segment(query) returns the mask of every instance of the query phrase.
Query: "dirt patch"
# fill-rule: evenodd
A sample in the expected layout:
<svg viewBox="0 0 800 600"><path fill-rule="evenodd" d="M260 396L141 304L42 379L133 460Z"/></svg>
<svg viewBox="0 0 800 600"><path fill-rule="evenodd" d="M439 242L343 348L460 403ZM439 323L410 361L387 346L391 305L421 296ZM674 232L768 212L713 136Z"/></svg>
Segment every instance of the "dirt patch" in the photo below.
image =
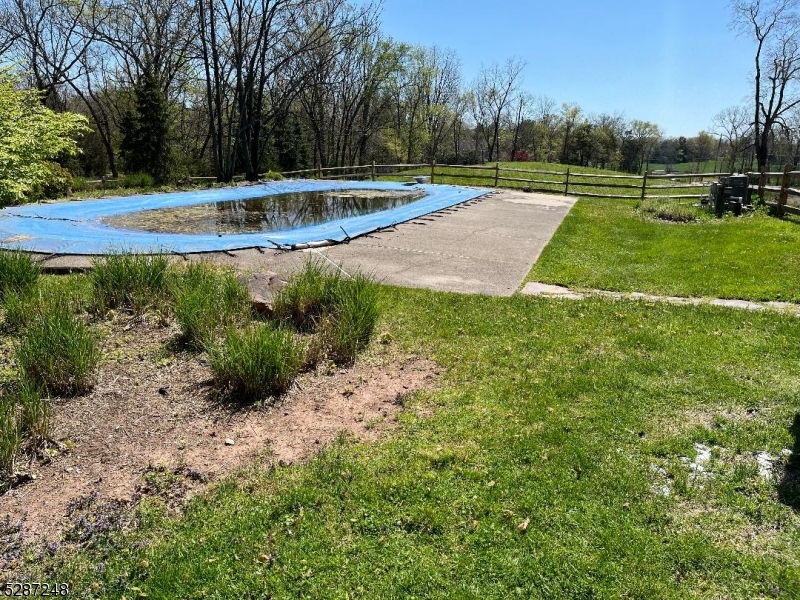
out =
<svg viewBox="0 0 800 600"><path fill-rule="evenodd" d="M11 522L23 521L28 538L56 540L67 524L65 516L70 500L96 493L97 498L126 501L138 494L159 493L178 506L184 498L203 489L208 483L264 456L275 462L291 463L309 458L344 431L364 441L373 441L395 422L404 396L433 387L439 368L429 360L399 356L385 345L347 370L329 364L300 377L288 394L277 403L245 407L221 403L214 393L210 371L202 356L175 349L176 329L146 320L120 320L107 326L103 361L93 391L86 396L54 401L52 420L53 439L60 441L51 458L33 457L18 462L17 469L34 475L36 480L0 495L0 517L8 515Z"/></svg>

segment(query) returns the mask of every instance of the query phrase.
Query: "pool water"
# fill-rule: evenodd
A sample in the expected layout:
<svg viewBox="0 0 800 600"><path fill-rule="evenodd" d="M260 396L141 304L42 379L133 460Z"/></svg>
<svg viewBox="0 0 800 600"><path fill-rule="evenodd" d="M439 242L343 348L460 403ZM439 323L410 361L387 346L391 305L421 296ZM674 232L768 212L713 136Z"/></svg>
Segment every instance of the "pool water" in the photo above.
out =
<svg viewBox="0 0 800 600"><path fill-rule="evenodd" d="M387 210L412 203L427 195L423 190L417 188L405 190L345 189L280 193L256 198L229 200L175 207L130 212L101 218L104 224L116 228L158 233L177 233L194 234L211 233L240 234L278 231L325 223L330 221L369 214Z"/></svg>

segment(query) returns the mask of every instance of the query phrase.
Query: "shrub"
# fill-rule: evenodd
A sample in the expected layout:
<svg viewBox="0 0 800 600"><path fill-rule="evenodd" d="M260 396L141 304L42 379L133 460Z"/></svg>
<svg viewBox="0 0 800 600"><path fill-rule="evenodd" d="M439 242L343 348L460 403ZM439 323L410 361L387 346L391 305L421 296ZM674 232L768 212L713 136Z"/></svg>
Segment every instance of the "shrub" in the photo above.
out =
<svg viewBox="0 0 800 600"><path fill-rule="evenodd" d="M16 416L16 407L14 402L7 398L0 396L0 478L14 475L14 464L16 453L21 441L21 433Z"/></svg>
<svg viewBox="0 0 800 600"><path fill-rule="evenodd" d="M44 106L40 92L21 85L24 80L23 74L15 72L8 68L0 68L0 140L0 206L28 201L49 181L51 174L49 158L55 156L74 156L80 151L75 137L89 130L87 119L83 116L67 112L56 113Z"/></svg>
<svg viewBox="0 0 800 600"><path fill-rule="evenodd" d="M51 310L35 316L23 334L17 350L16 357L22 380L52 395L67 395L80 394L90 388L92 373L99 359L99 353L95 338L87 327L80 319L61 307L56 307Z"/></svg>
<svg viewBox="0 0 800 600"><path fill-rule="evenodd" d="M169 263L167 257L162 255L143 255L123 252L106 256L94 262L91 274L96 308L101 311L109 309L126 308L138 312L164 301L168 286L167 275Z"/></svg>
<svg viewBox="0 0 800 600"><path fill-rule="evenodd" d="M214 335L218 330L238 322L246 321L250 311L249 293L231 272L218 269L207 263L192 263L181 276L176 277L173 283L174 309L185 342L190 346L201 350L213 342Z"/></svg>
<svg viewBox="0 0 800 600"><path fill-rule="evenodd" d="M209 352L210 364L217 384L235 397L256 399L286 391L302 365L303 359L301 347L295 342L293 333L289 330L281 327L276 328L267 323L259 323L240 331L229 327L221 342L211 347Z"/></svg>
<svg viewBox="0 0 800 600"><path fill-rule="evenodd" d="M39 279L41 270L38 264L32 260L30 254L18 250L16 251L0 251L0 297L4 297L9 293L25 293L34 287Z"/></svg>
<svg viewBox="0 0 800 600"><path fill-rule="evenodd" d="M40 194L42 198L49 199L65 198L72 193L73 178L70 172L56 163L50 162L45 163L46 177L40 187Z"/></svg>
<svg viewBox="0 0 800 600"><path fill-rule="evenodd" d="M154 186L155 182L154 178L148 173L131 173L123 176L120 182L121 187L128 189L131 188L151 188Z"/></svg>
<svg viewBox="0 0 800 600"><path fill-rule="evenodd" d="M74 176L72 182L72 192L83 192L89 190L89 185L86 178L78 176Z"/></svg>
<svg viewBox="0 0 800 600"><path fill-rule="evenodd" d="M269 171L261 175L260 179L264 181L279 181L284 179L283 175L278 172Z"/></svg>

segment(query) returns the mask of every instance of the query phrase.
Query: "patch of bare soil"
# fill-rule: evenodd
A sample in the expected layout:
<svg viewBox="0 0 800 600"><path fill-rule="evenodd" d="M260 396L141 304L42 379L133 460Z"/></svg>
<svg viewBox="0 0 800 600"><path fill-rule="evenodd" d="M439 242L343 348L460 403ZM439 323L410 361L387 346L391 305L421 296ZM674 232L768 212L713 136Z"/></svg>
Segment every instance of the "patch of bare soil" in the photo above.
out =
<svg viewBox="0 0 800 600"><path fill-rule="evenodd" d="M52 458L33 457L18 463L17 469L35 475L35 479L0 496L0 517L8 516L11 522L23 521L28 538L55 540L68 524L65 514L70 500L96 493L99 499L127 501L139 494L159 493L175 506L213 481L263 456L274 462L291 463L309 458L344 431L364 441L373 441L395 422L404 396L433 386L439 371L433 362L415 357L398 357L385 347L344 370L329 364L300 377L295 385L280 401L244 407L220 402L214 390L211 373L202 356L175 349L176 329L151 322L122 320L111 324L104 347L105 361L99 369L95 387L87 396L53 401L52 438L60 442ZM165 479L152 475L169 474L170 489L152 489Z"/></svg>

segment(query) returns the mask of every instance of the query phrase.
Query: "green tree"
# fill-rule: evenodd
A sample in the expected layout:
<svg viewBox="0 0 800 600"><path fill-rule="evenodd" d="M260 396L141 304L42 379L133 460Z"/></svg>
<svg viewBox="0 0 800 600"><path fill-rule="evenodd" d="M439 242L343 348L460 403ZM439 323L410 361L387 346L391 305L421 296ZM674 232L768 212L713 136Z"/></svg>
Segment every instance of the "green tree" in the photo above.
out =
<svg viewBox="0 0 800 600"><path fill-rule="evenodd" d="M0 69L0 205L23 203L50 183L54 172L52 160L60 156L71 156L79 152L75 137L89 130L85 117L68 112L56 113L43 105L39 91L31 89L20 89L20 78L10 69Z"/></svg>
<svg viewBox="0 0 800 600"><path fill-rule="evenodd" d="M123 135L121 143L121 151L126 171L130 173L140 172L150 174L157 183L166 183L170 177L169 114L169 106L152 68L146 68L140 77L134 90L135 96L135 108L123 116L121 127Z"/></svg>

